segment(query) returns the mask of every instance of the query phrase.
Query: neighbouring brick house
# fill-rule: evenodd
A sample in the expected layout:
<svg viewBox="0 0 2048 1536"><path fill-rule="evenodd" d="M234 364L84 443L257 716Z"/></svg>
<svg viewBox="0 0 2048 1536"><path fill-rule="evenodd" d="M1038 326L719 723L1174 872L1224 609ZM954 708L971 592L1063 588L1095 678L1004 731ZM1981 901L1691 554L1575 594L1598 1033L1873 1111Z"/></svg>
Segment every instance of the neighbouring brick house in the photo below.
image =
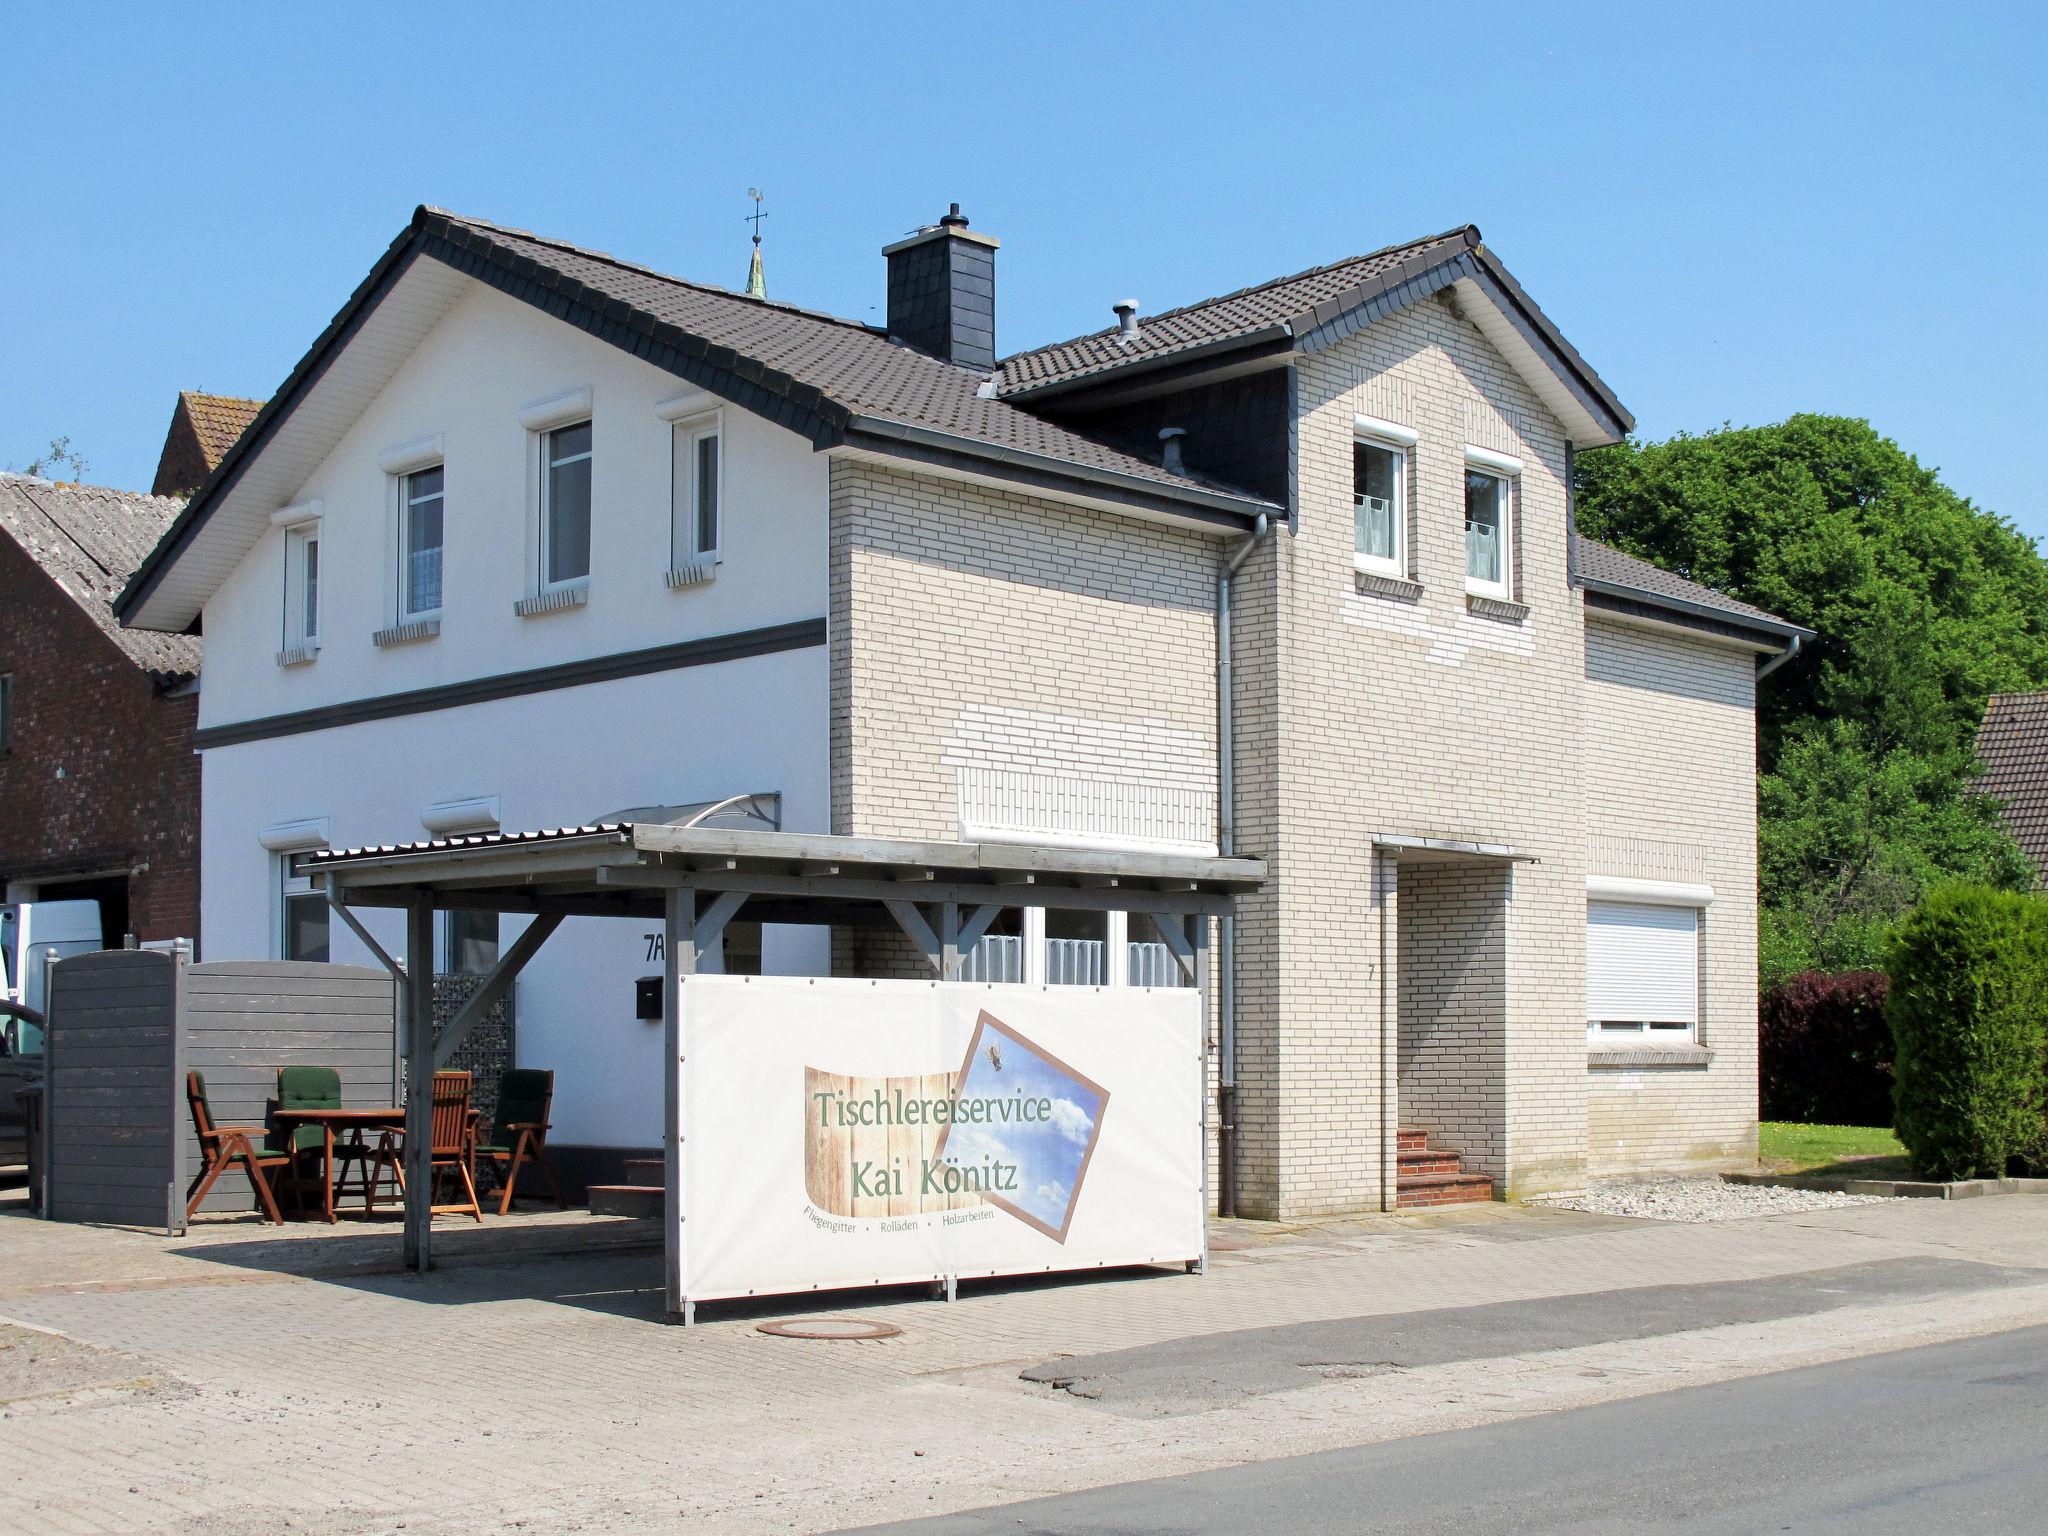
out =
<svg viewBox="0 0 2048 1536"><path fill-rule="evenodd" d="M193 746L201 643L196 637L122 629L112 616L111 600L181 508L178 500L9 475L0 480L0 714L0 879L9 900L96 899L110 947L129 932L144 940L199 937L199 761Z"/></svg>
<svg viewBox="0 0 2048 1536"><path fill-rule="evenodd" d="M193 391L181 391L167 432L152 486L153 496L187 497L197 490L263 405L261 400L219 396Z"/></svg>
<svg viewBox="0 0 2048 1536"><path fill-rule="evenodd" d="M1796 626L1578 537L1571 518L1571 454L1625 435L1628 413L1469 227L1146 317L1127 305L1104 331L1001 359L994 348L996 246L957 213L886 248L888 324L876 328L666 276L558 241L422 208L140 570L118 605L126 623L177 632L204 615L210 670L202 707L208 931L218 953L290 955L329 941L325 909L291 861L300 850L587 823L620 811L770 794L785 829L846 835L1258 854L1270 876L1219 940L1216 1170L1226 1207L1276 1217L1569 1187L1609 1171L1743 1163L1756 1150L1754 689L1803 634ZM648 968L654 937L604 917L572 917L521 976L519 1059L557 1070L557 1141L591 1150L653 1144L660 1122L658 1036L634 1013L628 980ZM1030 985L1154 985L1174 979L1119 913L1078 919L1034 908L1004 914L974 956L978 979ZM724 963L781 974L889 974L915 962L890 933L736 923ZM496 946L496 927L440 940Z"/></svg>

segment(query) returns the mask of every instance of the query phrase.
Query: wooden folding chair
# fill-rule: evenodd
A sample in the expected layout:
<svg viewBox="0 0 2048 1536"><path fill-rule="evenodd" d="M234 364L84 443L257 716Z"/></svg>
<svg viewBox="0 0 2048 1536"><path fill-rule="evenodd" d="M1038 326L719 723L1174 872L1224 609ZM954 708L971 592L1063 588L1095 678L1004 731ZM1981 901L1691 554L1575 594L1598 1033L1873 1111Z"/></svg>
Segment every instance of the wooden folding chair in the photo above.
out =
<svg viewBox="0 0 2048 1536"><path fill-rule="evenodd" d="M252 1138L265 1137L265 1127L216 1126L211 1115L202 1073L189 1070L186 1085L188 1104L205 1165L188 1187L187 1220L195 1212L223 1171L240 1162L270 1222L282 1224L282 1218L263 1168L285 1166L293 1160L290 1152L258 1151Z"/></svg>
<svg viewBox="0 0 2048 1536"><path fill-rule="evenodd" d="M470 1110L472 1075L467 1071L438 1071L433 1076L430 1125L430 1214L469 1213L480 1223L482 1218L473 1176L474 1137ZM442 1170L453 1168L467 1193L467 1203L431 1204Z"/></svg>
<svg viewBox="0 0 2048 1536"><path fill-rule="evenodd" d="M499 1215L507 1215L514 1198L518 1176L523 1163L536 1167L559 1208L566 1210L568 1206L544 1152L551 1112L553 1071L536 1069L512 1069L501 1074L496 1123L489 1140L480 1143L475 1150L491 1164L502 1185Z"/></svg>

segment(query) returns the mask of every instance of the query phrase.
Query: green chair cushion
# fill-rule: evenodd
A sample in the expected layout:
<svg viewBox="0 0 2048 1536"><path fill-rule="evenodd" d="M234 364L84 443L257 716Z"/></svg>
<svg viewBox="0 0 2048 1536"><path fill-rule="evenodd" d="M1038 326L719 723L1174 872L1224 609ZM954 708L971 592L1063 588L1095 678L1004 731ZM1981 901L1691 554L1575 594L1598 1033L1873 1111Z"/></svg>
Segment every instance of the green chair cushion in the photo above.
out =
<svg viewBox="0 0 2048 1536"><path fill-rule="evenodd" d="M342 1107L340 1074L336 1069L318 1066L293 1065L278 1070L278 1105L280 1109ZM286 1142L287 1149L294 1152L319 1148L325 1143L322 1128L311 1125L300 1125L292 1129Z"/></svg>

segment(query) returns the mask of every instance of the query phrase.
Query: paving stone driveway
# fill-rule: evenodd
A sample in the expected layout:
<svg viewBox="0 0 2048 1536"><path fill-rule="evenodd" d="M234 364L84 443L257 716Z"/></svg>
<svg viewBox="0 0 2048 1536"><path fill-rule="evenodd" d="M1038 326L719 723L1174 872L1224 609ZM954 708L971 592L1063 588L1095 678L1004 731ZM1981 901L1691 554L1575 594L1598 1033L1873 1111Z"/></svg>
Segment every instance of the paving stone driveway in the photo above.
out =
<svg viewBox="0 0 2048 1536"><path fill-rule="evenodd" d="M186 1239L0 1217L0 1531L433 1532L660 1529L821 1530L1315 1448L1919 1340L2048 1319L2048 1285L2025 1273L1964 1290L1918 1287L1880 1298L1845 1293L1842 1310L1598 1341L1336 1381L1167 1420L1108 1413L1018 1375L1038 1362L1255 1328L1609 1293L1626 1309L1629 1289L1746 1281L1897 1260L1969 1261L1962 1268L2048 1268L2048 1241L2025 1201L1902 1202L1701 1227L1502 1207L1275 1228L1231 1227L1207 1277L1155 1273L969 1289L951 1306L903 1292L832 1298L828 1312L887 1318L904 1332L880 1343L803 1342L758 1334L755 1321L805 1311L801 1303L719 1310L689 1331L659 1325L659 1257L630 1226L597 1231L615 1250L587 1256L492 1256L493 1229L444 1245L456 1261L426 1278L390 1272L390 1231L276 1239L249 1227L215 1228ZM540 1245L578 1230L549 1218L524 1224Z"/></svg>

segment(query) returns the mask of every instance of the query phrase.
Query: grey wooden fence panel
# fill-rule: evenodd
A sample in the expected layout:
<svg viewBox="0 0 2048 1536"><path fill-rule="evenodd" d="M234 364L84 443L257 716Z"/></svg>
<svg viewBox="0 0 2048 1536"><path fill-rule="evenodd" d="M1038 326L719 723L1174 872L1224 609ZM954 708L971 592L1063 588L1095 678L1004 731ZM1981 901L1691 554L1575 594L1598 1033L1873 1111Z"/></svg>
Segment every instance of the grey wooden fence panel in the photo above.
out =
<svg viewBox="0 0 2048 1536"><path fill-rule="evenodd" d="M392 977L380 968L279 961L222 961L186 967L181 1035L185 1068L204 1074L213 1119L222 1125L267 1126L279 1068L294 1065L325 1066L339 1071L345 1107L380 1107L396 1103L394 993ZM246 1211L254 1202L246 1178L238 1171L223 1175L201 1209ZM184 1131L192 1169L202 1166L188 1117Z"/></svg>
<svg viewBox="0 0 2048 1536"><path fill-rule="evenodd" d="M177 966L171 955L148 951L109 951L70 957L54 967L45 1061L48 1162L45 1213L57 1219L165 1226L182 1217L171 1086L176 1062Z"/></svg>

